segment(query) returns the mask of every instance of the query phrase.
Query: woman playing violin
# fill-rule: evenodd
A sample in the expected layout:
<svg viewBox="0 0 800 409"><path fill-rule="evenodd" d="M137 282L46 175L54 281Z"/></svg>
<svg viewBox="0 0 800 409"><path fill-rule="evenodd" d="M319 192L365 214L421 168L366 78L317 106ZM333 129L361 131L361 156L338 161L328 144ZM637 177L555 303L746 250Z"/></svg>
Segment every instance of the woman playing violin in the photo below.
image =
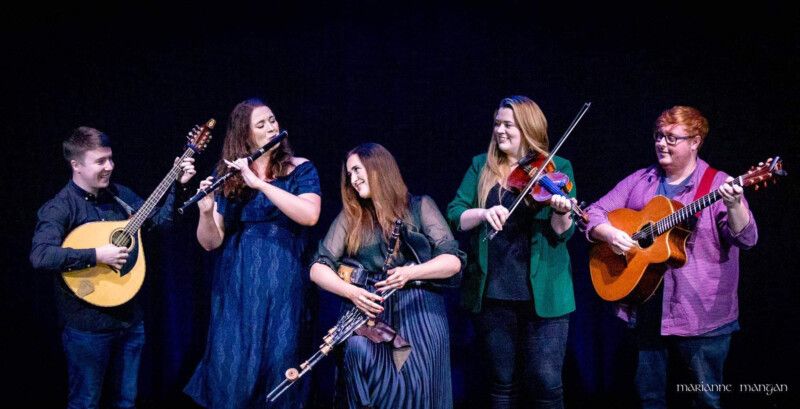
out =
<svg viewBox="0 0 800 409"><path fill-rule="evenodd" d="M475 328L485 353L491 380L490 400L492 408L515 407L519 395L527 397L533 407L563 408L561 372L564 360L569 319L567 315L575 309L570 263L566 242L573 235L574 227L570 212L574 204L575 189L561 195L555 194L544 204L528 200L531 205L518 207L510 214L509 207L519 193L508 184L508 179L521 159L533 155L545 159L549 148L546 118L535 101L523 96L513 96L502 100L494 116L493 132L487 153L475 156L454 198L448 206L447 216L452 226L461 230L472 230L471 259L462 287L462 304L474 314ZM571 179L572 167L568 160L555 156L551 159L556 169ZM484 240L491 228L499 232L490 240Z"/></svg>

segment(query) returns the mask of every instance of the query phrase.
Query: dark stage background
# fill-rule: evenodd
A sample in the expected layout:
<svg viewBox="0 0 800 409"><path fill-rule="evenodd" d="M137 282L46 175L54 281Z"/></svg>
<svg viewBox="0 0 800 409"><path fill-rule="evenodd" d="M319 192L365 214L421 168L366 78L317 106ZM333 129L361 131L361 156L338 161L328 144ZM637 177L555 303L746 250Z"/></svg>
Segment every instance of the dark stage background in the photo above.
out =
<svg viewBox="0 0 800 409"><path fill-rule="evenodd" d="M592 203L627 174L654 161L651 126L660 111L678 103L698 107L710 119L711 133L700 155L718 168L736 175L769 156L783 155L789 175L777 187L746 193L759 226L760 243L741 257L741 331L734 336L726 370L726 384L786 384L788 393L723 393L724 404L740 408L798 408L798 291L795 205L800 193L798 181L799 6L778 6L759 1L742 10L674 3L645 6L567 4L557 8L521 1L495 1L493 5L465 6L455 3L386 5L376 2L317 5L305 2L177 9L149 3L94 7L76 5L28 6L27 13L7 14L2 29L2 120L0 130L7 167L3 177L2 316L2 405L64 407L67 376L55 319L50 278L32 271L27 256L38 207L57 192L71 176L60 154L60 141L78 125L91 125L107 132L116 141L114 179L147 197L182 150L182 138L193 125L214 116L220 123L208 152L198 158L199 176L208 175L219 154L228 114L236 103L251 96L266 97L299 155L313 160L321 173L324 211L313 235L319 239L339 210L338 177L343 154L358 143L376 140L395 154L412 192L430 194L444 210L474 155L484 152L489 140L493 111L502 96L524 94L538 102L549 119L551 140L557 140L585 100L594 104L560 153L573 163L580 198ZM140 407L194 407L181 391L203 351L208 317L209 277L203 268L209 261L194 239L195 214L171 235L147 237L148 277L140 296L147 307L148 342L141 371ZM569 408L631 406L631 354L622 326L592 290L588 275L586 241L578 234L570 240L578 308L572 316L564 380ZM480 407L484 378L469 317L457 307L457 292L449 293L454 396L457 408ZM312 348L336 318L336 299L313 290L308 302L320 312L307 344ZM332 367L326 360L305 380L318 407L327 407L330 399ZM676 395L675 407L685 407L684 396Z"/></svg>

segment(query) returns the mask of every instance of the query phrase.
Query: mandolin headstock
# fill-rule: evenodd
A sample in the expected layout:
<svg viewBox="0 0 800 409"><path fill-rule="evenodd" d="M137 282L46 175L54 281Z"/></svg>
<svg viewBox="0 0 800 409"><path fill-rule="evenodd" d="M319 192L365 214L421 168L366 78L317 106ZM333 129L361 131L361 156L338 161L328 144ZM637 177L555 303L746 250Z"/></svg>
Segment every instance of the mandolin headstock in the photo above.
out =
<svg viewBox="0 0 800 409"><path fill-rule="evenodd" d="M200 153L205 149L212 138L211 131L217 123L213 118L207 121L203 126L195 125L194 127L187 136L188 141L187 144L187 148L192 150L196 153Z"/></svg>

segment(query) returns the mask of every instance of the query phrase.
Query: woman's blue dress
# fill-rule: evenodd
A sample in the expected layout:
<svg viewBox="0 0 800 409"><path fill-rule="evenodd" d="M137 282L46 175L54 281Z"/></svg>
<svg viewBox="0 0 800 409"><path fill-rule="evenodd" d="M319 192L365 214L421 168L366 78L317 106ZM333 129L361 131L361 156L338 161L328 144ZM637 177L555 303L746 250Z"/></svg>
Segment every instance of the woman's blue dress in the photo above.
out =
<svg viewBox="0 0 800 409"><path fill-rule="evenodd" d="M259 192L246 202L235 202L218 195L217 208L225 219L225 237L216 261L212 280L209 329L205 354L184 391L198 403L209 408L262 408L266 406L266 394L283 380L285 369L299 365L298 347L303 305L303 274L307 274L303 256L307 240L307 228L292 221L262 194ZM277 179L270 183L294 194L313 193L320 194L319 176L312 162L303 162L288 175ZM280 397L274 408L298 408L303 406L302 388L292 388Z"/></svg>

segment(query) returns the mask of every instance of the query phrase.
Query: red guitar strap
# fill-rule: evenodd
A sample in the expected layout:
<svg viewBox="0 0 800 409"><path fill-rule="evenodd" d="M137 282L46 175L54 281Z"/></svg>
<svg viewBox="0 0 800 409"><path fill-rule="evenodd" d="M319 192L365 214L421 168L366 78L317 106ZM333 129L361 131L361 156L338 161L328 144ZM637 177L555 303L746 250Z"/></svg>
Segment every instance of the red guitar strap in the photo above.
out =
<svg viewBox="0 0 800 409"><path fill-rule="evenodd" d="M705 171L703 175L698 188L696 192L695 196L692 201L694 201L705 195L709 193L711 188L712 182L718 171L718 170L713 168L709 166Z"/></svg>

